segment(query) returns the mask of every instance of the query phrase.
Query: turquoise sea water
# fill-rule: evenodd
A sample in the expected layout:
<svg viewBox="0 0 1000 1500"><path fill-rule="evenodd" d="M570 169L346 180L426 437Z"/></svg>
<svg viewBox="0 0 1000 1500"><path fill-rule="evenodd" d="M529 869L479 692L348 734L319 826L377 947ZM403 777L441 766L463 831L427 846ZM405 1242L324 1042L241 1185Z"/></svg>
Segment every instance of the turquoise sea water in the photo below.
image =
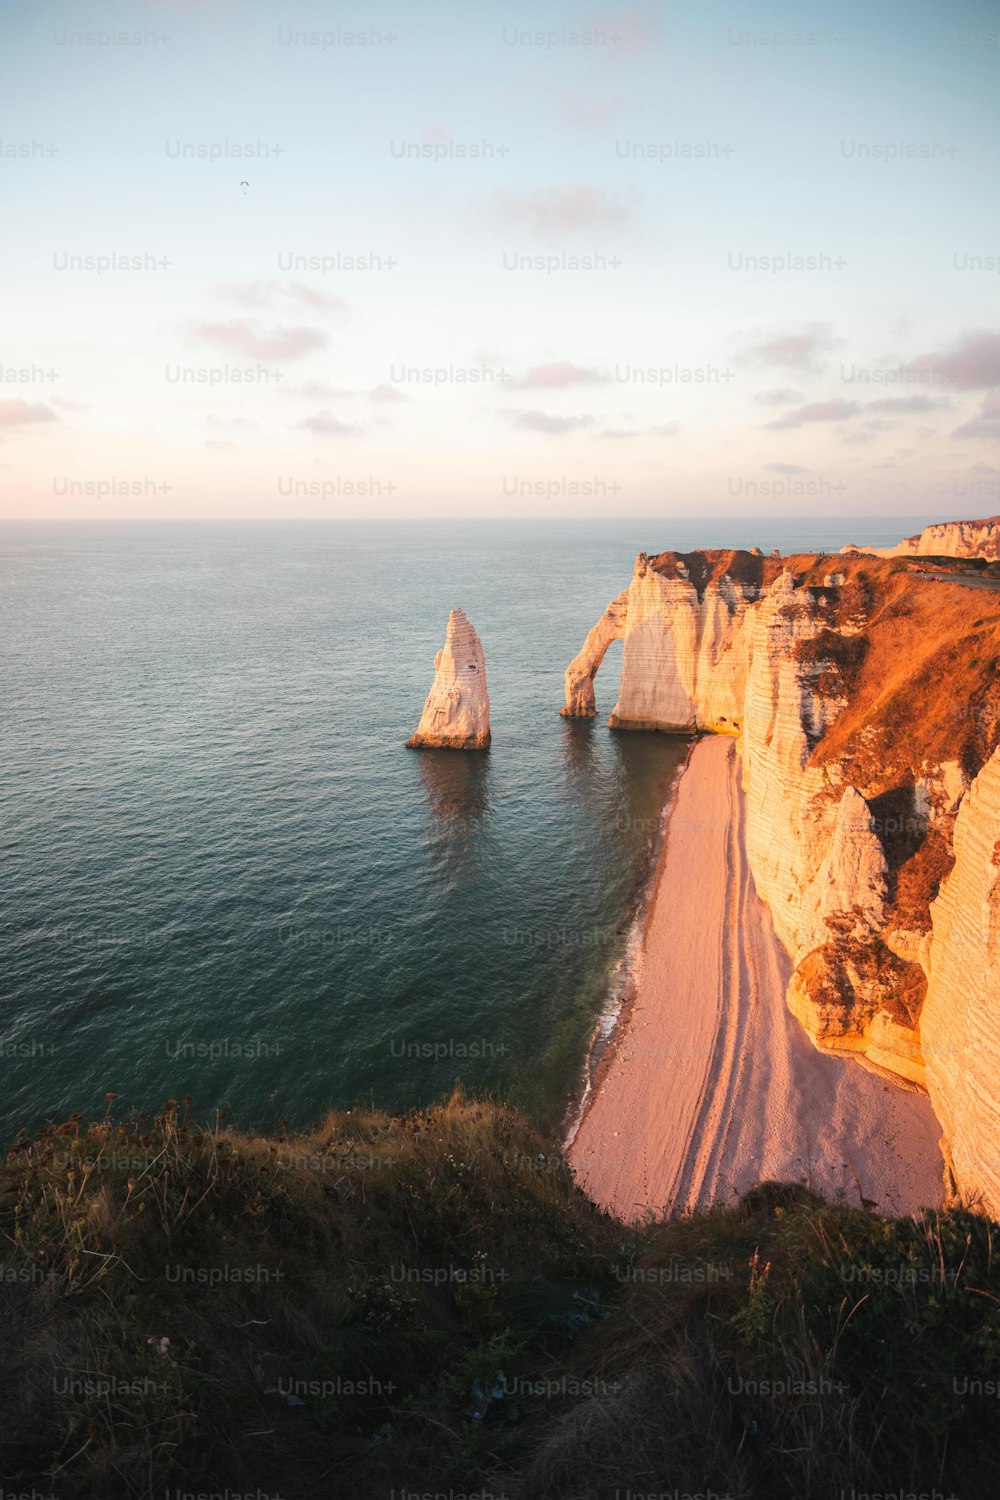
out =
<svg viewBox="0 0 1000 1500"><path fill-rule="evenodd" d="M103 1106L106 1089L140 1109L189 1093L200 1116L222 1105L243 1125L306 1124L329 1105L405 1107L434 1100L457 1079L511 1098L551 1126L561 1121L627 943L667 793L687 745L678 738L607 731L622 648L612 646L598 679L598 720L561 720L564 669L608 600L627 585L636 551L726 545L801 548L890 541L919 528L923 518L886 521L660 521L504 523L6 526L0 529L0 1135ZM407 752L452 606L462 604L484 641L495 739L488 755Z"/></svg>

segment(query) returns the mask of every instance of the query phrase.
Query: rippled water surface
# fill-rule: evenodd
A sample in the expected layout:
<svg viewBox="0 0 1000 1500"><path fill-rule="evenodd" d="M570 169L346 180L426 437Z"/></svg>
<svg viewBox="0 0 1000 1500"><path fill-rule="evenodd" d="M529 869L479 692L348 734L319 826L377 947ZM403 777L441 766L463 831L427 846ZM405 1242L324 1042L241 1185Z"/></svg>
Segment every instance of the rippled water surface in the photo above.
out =
<svg viewBox="0 0 1000 1500"><path fill-rule="evenodd" d="M106 1089L140 1108L189 1092L200 1114L224 1104L243 1125L305 1124L327 1106L366 1101L399 1109L436 1098L456 1080L512 1098L550 1125L561 1119L626 941L664 801L686 745L676 737L608 732L603 721L614 702L621 646L612 647L598 680L598 720L561 720L563 670L608 600L627 584L636 551L718 545L801 547L897 539L921 522L789 522L478 523L183 526L8 526L0 529L0 971L3 1135L76 1110L102 1109ZM451 606L463 605L484 641L495 737L490 754L408 753Z"/></svg>

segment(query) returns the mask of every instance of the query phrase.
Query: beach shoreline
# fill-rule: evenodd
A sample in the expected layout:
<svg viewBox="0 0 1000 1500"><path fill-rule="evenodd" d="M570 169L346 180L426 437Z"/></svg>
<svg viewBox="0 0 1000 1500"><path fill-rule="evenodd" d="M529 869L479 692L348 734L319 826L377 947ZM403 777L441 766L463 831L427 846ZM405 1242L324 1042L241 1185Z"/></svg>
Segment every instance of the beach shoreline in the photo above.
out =
<svg viewBox="0 0 1000 1500"><path fill-rule="evenodd" d="M611 974L609 982L610 1001L599 1014L592 1030L581 1075L582 1085L570 1099L562 1132L562 1151L567 1154L594 1098L599 1092L617 1048L626 1034L637 991L637 970L651 913L654 907L664 864L664 854L670 819L675 807L680 783L700 735L692 734L683 761L678 765L662 810L650 857L650 865L630 926L625 953Z"/></svg>
<svg viewBox="0 0 1000 1500"><path fill-rule="evenodd" d="M900 1088L849 1059L818 1052L784 1004L791 963L774 934L769 913L755 891L744 848L744 804L736 742L726 735L696 738L673 786L641 920L642 929L613 1028L566 1139L566 1153L579 1185L600 1205L624 1218L705 1208L734 1199L762 1180L797 1181L834 1200L876 1203L884 1213L898 1214L941 1203L943 1166L939 1146L940 1128L926 1097Z"/></svg>

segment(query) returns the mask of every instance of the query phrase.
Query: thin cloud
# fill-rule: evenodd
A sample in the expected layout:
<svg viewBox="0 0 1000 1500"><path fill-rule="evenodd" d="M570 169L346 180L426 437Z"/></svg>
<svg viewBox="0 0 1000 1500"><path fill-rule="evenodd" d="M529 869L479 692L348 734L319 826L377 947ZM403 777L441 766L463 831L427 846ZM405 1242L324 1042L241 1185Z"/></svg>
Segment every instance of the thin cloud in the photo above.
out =
<svg viewBox="0 0 1000 1500"><path fill-rule="evenodd" d="M862 404L842 399L834 399L806 404L788 413L781 419L765 424L768 429L781 430L800 427L807 424L822 422L848 420L863 410Z"/></svg>
<svg viewBox="0 0 1000 1500"><path fill-rule="evenodd" d="M753 401L758 404L768 406L794 405L805 401L805 395L791 388L780 387L763 391L753 396Z"/></svg>
<svg viewBox="0 0 1000 1500"><path fill-rule="evenodd" d="M369 399L376 402L391 403L406 402L412 399L396 386L387 384L379 384L369 392Z"/></svg>
<svg viewBox="0 0 1000 1500"><path fill-rule="evenodd" d="M195 335L201 340L215 345L229 352L241 354L250 359L297 359L326 346L328 337L319 329L302 326L265 328L248 320L235 320L228 323L202 323L195 328Z"/></svg>
<svg viewBox="0 0 1000 1500"><path fill-rule="evenodd" d="M90 405L67 398L57 397L50 398L52 405L62 409L75 412L86 412L90 410Z"/></svg>
<svg viewBox="0 0 1000 1500"><path fill-rule="evenodd" d="M681 423L668 423L644 429L606 428L596 435L600 438L619 439L630 439L649 435L669 437L676 435L682 428Z"/></svg>
<svg viewBox="0 0 1000 1500"><path fill-rule="evenodd" d="M216 285L213 289L216 295L246 307L266 307L271 305L276 284L272 281L260 281L252 283L224 283Z"/></svg>
<svg viewBox="0 0 1000 1500"><path fill-rule="evenodd" d="M598 188L578 186L564 189L555 188L539 192L500 192L494 200L495 212L506 224L523 228L541 237L570 233L621 228L629 221L630 207L625 201Z"/></svg>
<svg viewBox="0 0 1000 1500"><path fill-rule="evenodd" d="M231 441L225 440L211 439L204 442L204 446L211 449L220 450L232 450L236 445Z"/></svg>
<svg viewBox="0 0 1000 1500"><path fill-rule="evenodd" d="M239 417L231 418L220 418L208 413L206 417L206 425L213 428L230 428L245 429L256 428L259 424L253 420Z"/></svg>
<svg viewBox="0 0 1000 1500"><path fill-rule="evenodd" d="M561 435L593 425L593 418L588 415L561 417L535 410L517 412L507 412L514 426L522 429L541 432L553 435Z"/></svg>
<svg viewBox="0 0 1000 1500"><path fill-rule="evenodd" d="M991 392L984 397L977 415L953 431L951 435L953 439L976 438L985 438L1000 442L1000 392Z"/></svg>
<svg viewBox="0 0 1000 1500"><path fill-rule="evenodd" d="M31 425L41 422L58 421L57 415L45 403L30 403L18 398L0 402L0 427L9 428Z"/></svg>
<svg viewBox="0 0 1000 1500"><path fill-rule="evenodd" d="M906 366L908 371L934 373L944 382L962 390L972 390L1000 386L1000 332L983 332L976 334L968 334L957 339L950 349L920 355Z"/></svg>
<svg viewBox="0 0 1000 1500"><path fill-rule="evenodd" d="M915 414L950 407L952 403L947 398L939 398L923 395L913 395L898 397L887 397L868 402L866 407L868 411L904 414Z"/></svg>
<svg viewBox="0 0 1000 1500"><path fill-rule="evenodd" d="M315 399L342 398L351 398L354 393L350 391L335 389L326 381L316 379L302 382L297 385L283 388L283 394L295 396L299 395Z"/></svg>
<svg viewBox="0 0 1000 1500"><path fill-rule="evenodd" d="M299 283L289 283L285 290L286 296L292 301L314 309L336 312L342 314L347 312L347 303L342 299L333 297L326 293Z"/></svg>
<svg viewBox="0 0 1000 1500"><path fill-rule="evenodd" d="M808 468L798 465L781 462L765 463L764 468L772 472L788 476L804 474L810 472Z"/></svg>
<svg viewBox="0 0 1000 1500"><path fill-rule="evenodd" d="M328 436L354 436L359 430L356 426L343 422L328 410L319 412L304 418L295 425L299 427L319 435Z"/></svg>
<svg viewBox="0 0 1000 1500"><path fill-rule="evenodd" d="M603 32L608 38L615 38L614 46L603 50L616 52L623 51L631 52L645 50L656 45L662 38L662 23L653 5L639 4L617 11L598 11L587 17L587 30Z"/></svg>
<svg viewBox="0 0 1000 1500"><path fill-rule="evenodd" d="M259 280L251 283L220 283L214 289L216 294L243 307L275 310L284 303L291 302L318 310L346 313L347 305L343 299L332 297L327 293L300 283L283 283L273 280Z"/></svg>
<svg viewBox="0 0 1000 1500"><path fill-rule="evenodd" d="M822 369L826 356L840 341L834 337L828 325L811 323L798 331L768 336L759 335L739 351L737 356L742 362L763 366L771 365L804 372L812 372Z"/></svg>
<svg viewBox="0 0 1000 1500"><path fill-rule="evenodd" d="M558 115L564 124L573 129L583 130L598 126L605 126L622 112L622 101L618 99L590 101L583 98L580 94L574 93L561 97L557 106Z"/></svg>
<svg viewBox="0 0 1000 1500"><path fill-rule="evenodd" d="M562 361L530 368L521 378L510 381L508 389L562 389L577 385L607 383L608 377L597 370Z"/></svg>

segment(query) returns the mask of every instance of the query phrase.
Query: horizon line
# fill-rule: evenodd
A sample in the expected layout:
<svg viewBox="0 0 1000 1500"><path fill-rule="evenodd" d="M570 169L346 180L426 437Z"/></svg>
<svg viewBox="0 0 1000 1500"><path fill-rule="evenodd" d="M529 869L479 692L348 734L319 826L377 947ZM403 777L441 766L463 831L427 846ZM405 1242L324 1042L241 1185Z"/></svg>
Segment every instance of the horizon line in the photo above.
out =
<svg viewBox="0 0 1000 1500"><path fill-rule="evenodd" d="M630 522L675 521L717 523L730 521L745 524L759 521L808 522L859 522L921 520L948 522L993 519L986 516L974 517L963 514L952 517L936 511L924 513L817 513L807 517L785 513L759 512L743 515L725 514L713 515L681 513L637 513L626 515L586 515L559 513L540 515L465 515L443 514L412 516L399 515L387 516L355 515L331 517L301 516L134 516L130 517L102 516L16 516L0 518L0 526L27 525L216 525L220 524L331 525L354 523L385 525L404 523L480 524L485 523L532 524L540 522L604 522L622 524Z"/></svg>

